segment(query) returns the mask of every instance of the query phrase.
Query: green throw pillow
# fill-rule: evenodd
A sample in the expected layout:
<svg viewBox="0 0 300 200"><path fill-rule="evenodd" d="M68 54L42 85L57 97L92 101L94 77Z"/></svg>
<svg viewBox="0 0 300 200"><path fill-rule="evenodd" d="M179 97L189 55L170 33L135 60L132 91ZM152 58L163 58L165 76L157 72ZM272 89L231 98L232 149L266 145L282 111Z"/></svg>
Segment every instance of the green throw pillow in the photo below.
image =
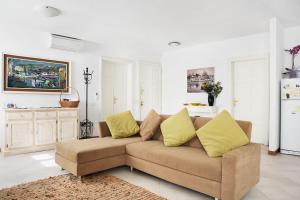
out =
<svg viewBox="0 0 300 200"><path fill-rule="evenodd" d="M225 153L231 150L247 144L249 143L249 140L245 133L227 111L223 111L202 127L197 130L196 133L200 141L207 153L209 157L216 157L221 156Z"/></svg>
<svg viewBox="0 0 300 200"><path fill-rule="evenodd" d="M105 120L108 126L112 136L112 138L116 139L117 138L125 138L134 135L139 132L139 127L137 123L133 117L130 111L126 111L128 112L124 112L108 116Z"/></svg>
<svg viewBox="0 0 300 200"><path fill-rule="evenodd" d="M186 108L184 108L178 113L170 117L161 123L161 130L163 137L163 139L165 146L179 146L185 143L194 137L196 133L195 134L195 129L193 125L193 123L190 117Z"/></svg>

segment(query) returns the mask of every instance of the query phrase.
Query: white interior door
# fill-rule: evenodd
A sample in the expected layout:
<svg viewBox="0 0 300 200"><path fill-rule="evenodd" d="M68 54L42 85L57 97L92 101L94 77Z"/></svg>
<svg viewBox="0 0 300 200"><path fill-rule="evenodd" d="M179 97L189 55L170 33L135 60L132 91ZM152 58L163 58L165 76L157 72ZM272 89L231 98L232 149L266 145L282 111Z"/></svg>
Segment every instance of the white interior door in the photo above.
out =
<svg viewBox="0 0 300 200"><path fill-rule="evenodd" d="M268 144L269 124L269 71L268 62L267 58L261 58L259 59L240 60L233 62L233 114L236 119L251 121L252 123L252 132L251 141L267 145Z"/></svg>
<svg viewBox="0 0 300 200"><path fill-rule="evenodd" d="M102 117L104 118L108 115L112 114L114 109L114 80L113 76L114 72L114 67L113 63L107 61L103 61L102 68Z"/></svg>
<svg viewBox="0 0 300 200"><path fill-rule="evenodd" d="M128 97L129 93L128 91L129 85L128 74L129 68L129 64L124 62L120 62L108 61L104 60L102 66L102 118L103 118L114 113L123 112L129 109L128 106Z"/></svg>
<svg viewBox="0 0 300 200"><path fill-rule="evenodd" d="M128 68L128 64L119 64L118 66L118 64L114 66L114 82L113 80L114 86L113 91L114 99L113 103L114 103L113 107L113 111L114 113L123 112L127 110L128 110L127 101L128 97L127 96L128 90L127 92L128 82L127 78Z"/></svg>
<svg viewBox="0 0 300 200"><path fill-rule="evenodd" d="M140 88L140 117L142 121L147 115L148 113L151 109L157 110L155 111L159 113L161 112L161 66L158 64L142 62L139 66L140 66L139 70Z"/></svg>

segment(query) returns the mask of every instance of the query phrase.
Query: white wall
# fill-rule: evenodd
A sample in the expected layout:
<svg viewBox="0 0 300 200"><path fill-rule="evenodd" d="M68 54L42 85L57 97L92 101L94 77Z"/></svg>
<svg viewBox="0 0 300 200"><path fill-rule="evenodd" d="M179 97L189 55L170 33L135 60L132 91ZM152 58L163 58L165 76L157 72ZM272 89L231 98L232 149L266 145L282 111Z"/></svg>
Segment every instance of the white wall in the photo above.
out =
<svg viewBox="0 0 300 200"><path fill-rule="evenodd" d="M215 67L215 80L221 81L224 87L223 91L218 98L216 102L219 107L229 110L231 110L231 68L230 61L234 58L263 55L269 53L269 42L268 33L262 33L238 38L221 41L188 47L164 53L162 57L162 112L164 113L171 114L176 112L181 108L183 103L188 102L198 102L207 103L207 95L204 93L187 93L187 81L186 79L187 69L206 67Z"/></svg>
<svg viewBox="0 0 300 200"><path fill-rule="evenodd" d="M279 21L274 17L270 22L270 122L269 145L269 150L274 152L280 148L280 86L280 80L282 76L280 72L283 72L285 67L291 68L292 64L291 55L283 50L287 49L291 49L295 46L300 44L300 26L296 27L287 28L283 28ZM300 68L300 56L298 55L295 59L295 66Z"/></svg>
<svg viewBox="0 0 300 200"><path fill-rule="evenodd" d="M93 121L98 121L102 119L101 112L101 80L102 72L101 68L102 62L102 57L119 58L129 59L134 64L132 64L129 76L131 76L132 87L129 91L132 95L133 101L129 102L129 106L137 119L139 115L138 112L139 98L137 85L138 81L137 77L138 73L137 69L139 57L135 57L133 53L121 47L117 50L114 46L107 47L95 44L94 43L89 45L85 53L77 53L52 49L48 48L49 44L49 33L27 27L5 24L1 24L0 39L0 53L7 53L26 56L66 61L71 61L71 85L79 91L81 100L80 105L80 117L82 121L85 117L85 87L83 79L83 70L87 67L94 71L92 83L89 86L89 119ZM3 66L0 72L1 87L0 92L0 108L6 107L7 103L15 103L20 107L46 107L59 106L59 94L44 94L32 93L20 94L4 93L3 89ZM150 60L155 60L154 56L150 54L147 56L141 59ZM1 66L3 58L1 54L0 58ZM0 126L4 119L0 117ZM96 93L100 94L97 97ZM95 126L96 133L98 133Z"/></svg>
<svg viewBox="0 0 300 200"><path fill-rule="evenodd" d="M269 70L270 74L270 99L269 130L269 150L273 152L277 151L279 148L280 139L279 141L280 133L280 89L281 69L283 65L283 28L279 21L275 18L270 19L270 66Z"/></svg>
<svg viewBox="0 0 300 200"><path fill-rule="evenodd" d="M231 110L231 70L230 61L232 58L253 56L266 54L270 54L270 120L269 151L276 151L280 146L280 83L281 73L285 67L291 67L291 56L283 49L289 49L300 44L300 26L297 27L283 28L275 17L270 22L270 33L265 33L253 35L221 41L188 47L183 48L176 50L165 52L162 58L162 112L172 114L176 112L181 108L183 103L188 102L198 102L207 103L207 95L204 93L186 93L187 84L186 77L186 70L189 69L204 67L215 67L215 79L222 82L224 89L217 101L217 105L222 109ZM300 55L297 55L295 61L296 67L300 67Z"/></svg>
<svg viewBox="0 0 300 200"><path fill-rule="evenodd" d="M88 53L76 53L52 49L48 49L49 33L39 31L16 26L2 26L0 34L0 52L26 56L38 57L42 58L69 61L71 62L71 79L72 87L75 87L79 91L81 100L80 105L80 115L81 119L84 119L85 107L85 88L82 74L85 67L89 67L90 70L94 70L94 75L92 83L89 87L90 94L89 97L89 111L90 113L89 118L94 121L98 120L100 117L100 102L96 97L95 93L100 91L100 86L99 72L100 66L100 57L98 54ZM55 94L13 94L3 93L2 89L3 85L3 74L2 55L0 59L2 67L0 77L1 81L0 108L5 107L7 103L15 103L19 106L33 107L50 106L58 106L59 95Z"/></svg>

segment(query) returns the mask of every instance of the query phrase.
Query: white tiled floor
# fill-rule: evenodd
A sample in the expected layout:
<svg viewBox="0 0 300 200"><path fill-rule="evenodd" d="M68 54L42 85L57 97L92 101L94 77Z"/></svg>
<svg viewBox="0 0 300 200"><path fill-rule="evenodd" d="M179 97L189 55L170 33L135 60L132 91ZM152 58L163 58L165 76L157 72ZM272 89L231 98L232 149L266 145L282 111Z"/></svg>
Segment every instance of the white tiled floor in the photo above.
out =
<svg viewBox="0 0 300 200"><path fill-rule="evenodd" d="M261 173L261 179L258 185L251 190L243 199L246 200L280 200L299 199L300 195L300 157L284 155L280 154L276 156L268 156L265 147L262 152ZM66 173L65 171L61 171L60 167L54 163L54 151L46 151L36 153L13 156L3 157L0 158L0 188L9 187L13 185L58 175ZM143 187L159 195L167 198L171 200L201 200L212 199L212 198L203 194L172 184L139 171L135 170L131 173L128 167L121 167L109 170L102 173L109 173L129 182Z"/></svg>

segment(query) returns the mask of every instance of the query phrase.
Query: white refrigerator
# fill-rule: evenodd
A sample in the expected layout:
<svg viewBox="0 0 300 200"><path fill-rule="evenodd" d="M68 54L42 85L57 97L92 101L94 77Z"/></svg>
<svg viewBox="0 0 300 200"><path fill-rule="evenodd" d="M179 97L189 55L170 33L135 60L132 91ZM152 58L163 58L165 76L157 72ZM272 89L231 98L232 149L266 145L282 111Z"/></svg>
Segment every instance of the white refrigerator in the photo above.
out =
<svg viewBox="0 0 300 200"><path fill-rule="evenodd" d="M293 79L282 79L281 84L281 140L280 149L281 153L296 155L300 155L300 78L295 78Z"/></svg>

